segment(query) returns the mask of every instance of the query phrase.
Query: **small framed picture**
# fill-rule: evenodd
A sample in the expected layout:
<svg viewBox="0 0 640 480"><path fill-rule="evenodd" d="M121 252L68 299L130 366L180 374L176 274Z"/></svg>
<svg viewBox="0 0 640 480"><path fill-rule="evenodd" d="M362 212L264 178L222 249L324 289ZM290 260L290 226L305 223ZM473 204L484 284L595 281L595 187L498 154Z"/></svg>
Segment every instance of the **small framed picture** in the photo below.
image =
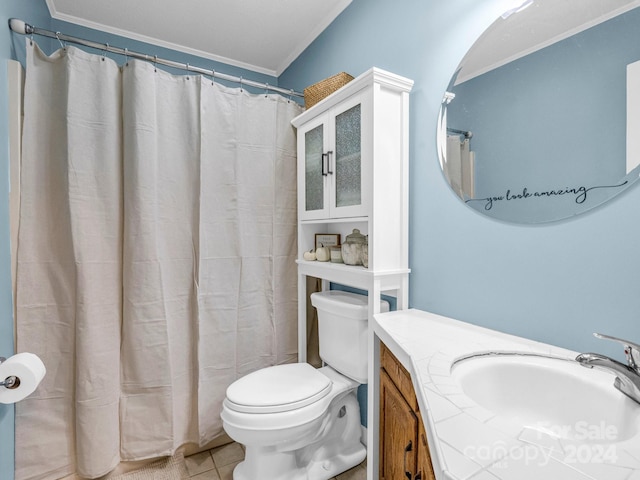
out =
<svg viewBox="0 0 640 480"><path fill-rule="evenodd" d="M315 247L316 249L322 246L328 247L332 246L336 246L340 245L340 234L315 234Z"/></svg>

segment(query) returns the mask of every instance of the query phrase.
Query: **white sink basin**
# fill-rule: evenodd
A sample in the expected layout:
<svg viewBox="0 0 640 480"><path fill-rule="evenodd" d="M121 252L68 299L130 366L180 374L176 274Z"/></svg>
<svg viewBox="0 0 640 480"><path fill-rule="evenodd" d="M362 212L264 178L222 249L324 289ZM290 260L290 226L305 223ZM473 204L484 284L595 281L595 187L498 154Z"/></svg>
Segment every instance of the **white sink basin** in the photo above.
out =
<svg viewBox="0 0 640 480"><path fill-rule="evenodd" d="M640 430L640 405L619 392L613 385L615 375L601 370L584 368L574 361L531 355L509 354L490 354L468 357L453 364L451 374L468 397L486 410L521 426L537 430L558 438L588 442L605 443L622 442L636 435Z"/></svg>

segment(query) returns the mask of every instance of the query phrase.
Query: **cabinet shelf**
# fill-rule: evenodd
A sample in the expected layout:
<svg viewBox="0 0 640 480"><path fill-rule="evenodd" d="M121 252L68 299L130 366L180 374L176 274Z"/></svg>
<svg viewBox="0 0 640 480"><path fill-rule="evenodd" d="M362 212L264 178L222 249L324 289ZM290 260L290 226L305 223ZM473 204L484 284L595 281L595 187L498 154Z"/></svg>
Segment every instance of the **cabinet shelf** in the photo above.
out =
<svg viewBox="0 0 640 480"><path fill-rule="evenodd" d="M347 265L338 263L301 260L296 260L299 274L325 279L331 282L339 283L357 288L369 290L374 282L379 280L381 291L392 290L396 290L402 288L402 279L410 273L410 269L387 270L383 271L378 270L374 271L360 266Z"/></svg>
<svg viewBox="0 0 640 480"><path fill-rule="evenodd" d="M346 223L367 222L369 217L344 217L342 218L331 218L312 220L301 220L300 223L302 225L327 224L325 223Z"/></svg>

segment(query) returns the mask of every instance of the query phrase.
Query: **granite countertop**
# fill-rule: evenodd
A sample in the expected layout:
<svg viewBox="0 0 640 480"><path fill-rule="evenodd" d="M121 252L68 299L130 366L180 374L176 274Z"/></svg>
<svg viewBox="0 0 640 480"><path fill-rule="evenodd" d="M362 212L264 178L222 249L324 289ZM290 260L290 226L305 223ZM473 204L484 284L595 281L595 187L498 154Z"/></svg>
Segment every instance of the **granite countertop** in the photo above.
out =
<svg viewBox="0 0 640 480"><path fill-rule="evenodd" d="M494 352L514 352L572 359L578 354L572 351L483 328L420 310L412 309L374 315L374 332L389 348L411 374L429 441L430 448L437 480L640 480L640 434L621 442L587 443L544 435L490 412L470 399L451 376L452 365L458 359L479 353ZM612 390L615 376L611 375Z"/></svg>

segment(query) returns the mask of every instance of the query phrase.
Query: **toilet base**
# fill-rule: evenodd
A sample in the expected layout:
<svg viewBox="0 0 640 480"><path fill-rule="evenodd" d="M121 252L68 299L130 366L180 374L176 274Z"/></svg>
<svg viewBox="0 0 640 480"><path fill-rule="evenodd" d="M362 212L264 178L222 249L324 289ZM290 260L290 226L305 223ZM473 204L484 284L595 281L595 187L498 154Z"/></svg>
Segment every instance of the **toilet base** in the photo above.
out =
<svg viewBox="0 0 640 480"><path fill-rule="evenodd" d="M233 474L233 480L327 480L360 464L366 457L366 449L360 441L359 407L354 389L345 395L341 395L332 402L322 428L317 432L315 442L313 438L306 446L296 449L284 449L273 446L264 446L246 445L245 460L236 467Z"/></svg>
<svg viewBox="0 0 640 480"><path fill-rule="evenodd" d="M361 443L350 451L341 453L323 460L313 460L303 468L297 466L296 452L250 452L254 449L258 449L261 447L247 447L247 459L236 466L233 473L233 480L328 480L362 463L366 457L366 448ZM258 455L250 455L253 453L258 453Z"/></svg>
<svg viewBox="0 0 640 480"><path fill-rule="evenodd" d="M362 463L366 457L366 448L361 444L351 452L344 452L337 455L328 462L321 462L313 463L307 470L307 477L301 477L301 479L316 480L328 480Z"/></svg>

